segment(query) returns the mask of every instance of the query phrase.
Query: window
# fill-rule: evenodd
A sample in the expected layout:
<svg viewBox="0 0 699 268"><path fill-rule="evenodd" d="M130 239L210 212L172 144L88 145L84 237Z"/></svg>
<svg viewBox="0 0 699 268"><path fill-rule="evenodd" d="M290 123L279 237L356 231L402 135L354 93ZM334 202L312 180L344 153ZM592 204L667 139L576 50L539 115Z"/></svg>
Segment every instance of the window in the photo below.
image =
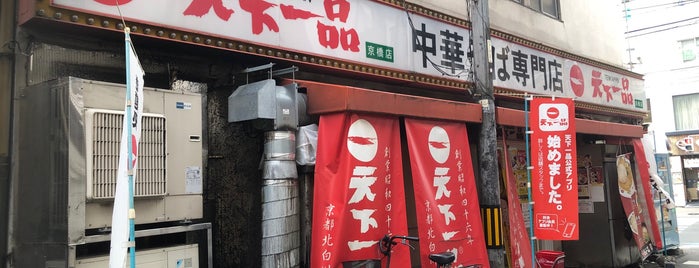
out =
<svg viewBox="0 0 699 268"><path fill-rule="evenodd" d="M699 51L699 37L694 38L682 40L679 41L682 55L682 58L684 62L694 61L696 58L697 54Z"/></svg>
<svg viewBox="0 0 699 268"><path fill-rule="evenodd" d="M554 0L542 0L542 11L545 15L546 14L555 18L559 18L558 1Z"/></svg>
<svg viewBox="0 0 699 268"><path fill-rule="evenodd" d="M512 0L512 1L520 4L540 13L544 14L548 16L556 19L560 19L559 0Z"/></svg>
<svg viewBox="0 0 699 268"><path fill-rule="evenodd" d="M699 120L697 120L697 112L699 109L699 94L690 94L686 95L679 95L673 96L673 101L675 122L675 126L676 130L688 130L699 129Z"/></svg>

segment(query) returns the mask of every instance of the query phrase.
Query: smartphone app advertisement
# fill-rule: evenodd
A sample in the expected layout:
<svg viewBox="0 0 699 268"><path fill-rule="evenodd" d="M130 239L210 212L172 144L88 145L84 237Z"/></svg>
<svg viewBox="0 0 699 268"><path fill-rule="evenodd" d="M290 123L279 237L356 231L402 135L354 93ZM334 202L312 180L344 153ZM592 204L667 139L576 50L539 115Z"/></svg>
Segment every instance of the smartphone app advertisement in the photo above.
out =
<svg viewBox="0 0 699 268"><path fill-rule="evenodd" d="M531 157L534 168L532 172L532 192L534 204L534 232L537 239L548 240L577 240L579 236L578 231L578 172L577 167L574 104L572 99L564 98L535 98L531 101L532 111L529 119L532 132L531 139Z"/></svg>

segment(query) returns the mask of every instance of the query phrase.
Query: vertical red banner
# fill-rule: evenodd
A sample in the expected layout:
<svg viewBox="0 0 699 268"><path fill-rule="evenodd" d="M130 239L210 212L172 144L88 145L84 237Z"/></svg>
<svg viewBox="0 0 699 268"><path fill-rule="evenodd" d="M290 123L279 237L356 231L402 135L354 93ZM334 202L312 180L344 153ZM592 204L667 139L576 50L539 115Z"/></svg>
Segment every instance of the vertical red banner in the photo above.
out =
<svg viewBox="0 0 699 268"><path fill-rule="evenodd" d="M509 160L509 151L503 134L503 164L505 167L505 172L504 176L507 182L506 186L507 190L508 206L507 206L509 225L509 231L511 259L512 268L531 268L533 263L532 260L532 251L530 238L526 229L521 205L517 191L517 185L512 166Z"/></svg>
<svg viewBox="0 0 699 268"><path fill-rule="evenodd" d="M644 211L639 204L639 194L637 190L635 181L629 157L629 154L626 154L617 156L616 165L617 163L618 187L623 207L626 214L628 223L633 235L634 240L638 248L643 259L645 260L653 251L648 230L643 215Z"/></svg>
<svg viewBox="0 0 699 268"><path fill-rule="evenodd" d="M534 204L534 233L537 239L544 240L575 240L579 239L578 216L578 198L575 120L573 99L564 98L534 98L531 102L530 126L532 131L531 138L531 158L533 163L532 178L532 192Z"/></svg>
<svg viewBox="0 0 699 268"><path fill-rule="evenodd" d="M311 267L332 268L341 267L346 262L366 260L380 260L384 257L378 250L378 242L386 234L408 235L407 227L400 141L399 123L397 118L342 113L338 114L323 115L320 119L317 158L315 169L311 253ZM397 246L392 256L391 267L410 267L409 247L405 246Z"/></svg>
<svg viewBox="0 0 699 268"><path fill-rule="evenodd" d="M647 161L643 143L641 139L635 138L633 142L636 162L638 167L641 183L643 189L646 207L644 211L648 212L650 223L653 240L657 249L663 249L663 241L660 234L660 229L658 225L658 221L654 204L654 198L652 192L652 188L650 180L650 165Z"/></svg>
<svg viewBox="0 0 699 268"><path fill-rule="evenodd" d="M420 243L420 255L422 267L433 267L428 258L428 254L450 251L457 255L452 267L479 265L474 267L489 267L474 175L472 165L466 127L463 123L442 122L416 119L405 119L405 123L415 192L416 212Z"/></svg>

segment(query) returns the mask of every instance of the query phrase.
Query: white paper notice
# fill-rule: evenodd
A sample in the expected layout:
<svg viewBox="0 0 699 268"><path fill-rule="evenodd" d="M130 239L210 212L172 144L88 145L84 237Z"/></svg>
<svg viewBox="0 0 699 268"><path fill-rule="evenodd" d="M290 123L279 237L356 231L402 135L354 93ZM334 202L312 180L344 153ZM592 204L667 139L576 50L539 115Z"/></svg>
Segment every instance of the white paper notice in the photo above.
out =
<svg viewBox="0 0 699 268"><path fill-rule="evenodd" d="M593 214L594 212L594 202L591 200L578 200L579 206L579 213L582 214Z"/></svg>
<svg viewBox="0 0 699 268"><path fill-rule="evenodd" d="M604 190L603 185L591 185L589 189L590 193L590 200L594 202L603 202L605 201Z"/></svg>
<svg viewBox="0 0 699 268"><path fill-rule="evenodd" d="M185 193L190 194L202 194L202 182L201 167L197 166L190 166L185 168Z"/></svg>

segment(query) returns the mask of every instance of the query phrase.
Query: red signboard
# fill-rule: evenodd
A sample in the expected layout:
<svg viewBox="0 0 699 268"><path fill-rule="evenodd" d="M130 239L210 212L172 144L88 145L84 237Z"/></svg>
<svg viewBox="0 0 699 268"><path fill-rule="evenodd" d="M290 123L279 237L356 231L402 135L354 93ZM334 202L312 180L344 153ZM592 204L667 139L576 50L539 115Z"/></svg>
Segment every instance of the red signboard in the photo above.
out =
<svg viewBox="0 0 699 268"><path fill-rule="evenodd" d="M473 172L466 127L463 123L456 123L414 119L404 119L406 128L415 196L417 218L420 243L420 256L422 267L435 267L426 256L432 253L451 251L457 256L451 267L478 265L472 267L489 267L484 238L484 234L481 220L476 186Z"/></svg>
<svg viewBox="0 0 699 268"><path fill-rule="evenodd" d="M522 211L522 208L517 191L517 185L512 166L509 160L509 151L503 134L503 155L505 170L505 176L507 183L506 187L507 193L507 205L508 217L511 259L510 257L512 268L531 268L533 263L532 260L532 251L529 234L527 232Z"/></svg>
<svg viewBox="0 0 699 268"><path fill-rule="evenodd" d="M532 172L532 192L534 204L534 235L541 240L578 240L578 199L576 147L574 104L572 99L564 98L534 98L531 102L531 114L529 118L532 132L531 137L531 157L534 168Z"/></svg>
<svg viewBox="0 0 699 268"><path fill-rule="evenodd" d="M407 235L407 226L400 142L399 123L397 118L342 113L321 116L320 120L314 191L311 254L311 267L333 268L340 267L346 262L364 260L380 260L383 256L378 249L378 241L387 234ZM410 267L409 247L395 247L391 262L391 267Z"/></svg>

